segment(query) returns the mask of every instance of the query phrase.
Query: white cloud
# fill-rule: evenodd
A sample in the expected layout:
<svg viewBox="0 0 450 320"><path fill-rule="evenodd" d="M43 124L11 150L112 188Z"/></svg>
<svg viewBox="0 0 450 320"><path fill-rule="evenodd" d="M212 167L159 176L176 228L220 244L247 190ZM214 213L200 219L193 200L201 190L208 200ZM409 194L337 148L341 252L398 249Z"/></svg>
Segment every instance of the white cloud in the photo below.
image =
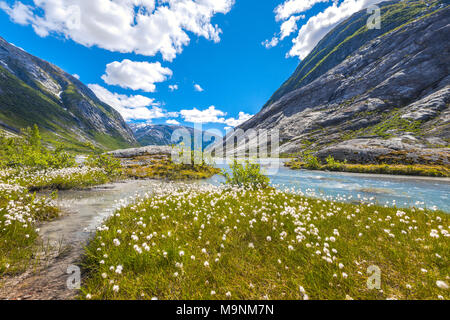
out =
<svg viewBox="0 0 450 320"><path fill-rule="evenodd" d="M287 20L283 22L280 28L279 37L277 34L270 40L265 40L262 44L265 48L269 49L278 45L280 41L284 40L285 38L289 36L298 29L297 23L299 19L304 19L306 15L300 15L298 16L293 16L291 17Z"/></svg>
<svg viewBox="0 0 450 320"><path fill-rule="evenodd" d="M280 40L282 40L289 36L290 35L298 29L297 22L300 19L302 19L306 17L303 15L301 16L294 16L290 17L287 21L283 22L280 28Z"/></svg>
<svg viewBox="0 0 450 320"><path fill-rule="evenodd" d="M14 22L24 25L31 25L39 36L45 37L52 33L61 34L85 46L97 46L104 49L125 53L133 52L148 56L153 56L160 52L165 60L173 60L190 41L189 32L215 42L219 42L221 29L210 20L217 14L225 14L229 12L235 0L96 0L34 0L34 5L26 5L19 0L12 5L0 0L0 9L4 10Z"/></svg>
<svg viewBox="0 0 450 320"><path fill-rule="evenodd" d="M172 92L178 90L179 88L177 84L173 84L175 85L169 85L170 92L171 90Z"/></svg>
<svg viewBox="0 0 450 320"><path fill-rule="evenodd" d="M297 56L301 59L305 58L325 35L341 22L355 13L373 4L380 2L380 0L345 0L339 5L336 3L314 16L310 18L306 24L302 26L298 34L297 38L293 40L293 46L289 53L289 56Z"/></svg>
<svg viewBox="0 0 450 320"><path fill-rule="evenodd" d="M81 77L77 74L73 74L72 76L77 79L79 80L80 78Z"/></svg>
<svg viewBox="0 0 450 320"><path fill-rule="evenodd" d="M312 8L316 4L322 2L328 2L331 0L286 0L284 3L277 6L275 10L276 16L276 20L278 21L282 20L286 20L293 15L299 13L306 11Z"/></svg>
<svg viewBox="0 0 450 320"><path fill-rule="evenodd" d="M156 88L155 83L165 81L168 77L172 76L172 71L168 68L162 67L160 63L136 62L126 59L121 62L116 61L107 65L105 70L106 74L101 77L108 85L117 85L123 88L127 88L135 90L143 90L147 92L154 92Z"/></svg>
<svg viewBox="0 0 450 320"><path fill-rule="evenodd" d="M88 86L100 100L106 103L118 111L126 121L131 120L150 120L156 118L161 118L166 117L166 115L162 108L159 107L159 103L156 103L153 99L140 95L132 95L130 96L114 93L99 85L95 84L89 84Z"/></svg>
<svg viewBox="0 0 450 320"><path fill-rule="evenodd" d="M180 112L181 116L185 119L186 122L201 123L224 123L225 119L226 113L222 111L215 108L215 106L210 106L209 108L201 111L196 108L189 110L181 110Z"/></svg>
<svg viewBox="0 0 450 320"><path fill-rule="evenodd" d="M230 127L234 127L238 126L248 120L254 116L243 112L239 112L239 116L237 119L233 118L229 118L225 120L225 124L226 124Z"/></svg>
<svg viewBox="0 0 450 320"><path fill-rule="evenodd" d="M276 46L282 40L288 37L298 29L297 23L299 19L304 19L306 15L297 15L309 10L319 3L329 3L328 7L314 16L310 17L308 21L301 27L296 37L291 41L294 43L287 56L297 56L303 60L314 48L323 37L336 26L351 15L373 4L381 2L383 0L343 0L339 5L339 1L333 0L286 0L274 9L276 21L283 21L280 27L279 37L278 34L273 38L262 43L267 49Z"/></svg>
<svg viewBox="0 0 450 320"><path fill-rule="evenodd" d="M170 119L166 121L167 124L174 125L178 125L180 124L177 120L173 119Z"/></svg>
<svg viewBox="0 0 450 320"><path fill-rule="evenodd" d="M198 84L194 84L194 87L195 91L199 92L203 92L205 90Z"/></svg>
<svg viewBox="0 0 450 320"><path fill-rule="evenodd" d="M247 114L243 112L239 112L239 116L237 119L233 118L226 118L227 113L222 111L218 109L217 110L215 106L211 106L207 109L203 110L199 110L196 108L189 110L181 110L180 113L186 122L201 123L218 123L225 124L229 127L234 127L239 125L251 118L254 115Z"/></svg>
<svg viewBox="0 0 450 320"><path fill-rule="evenodd" d="M262 45L267 49L269 49L278 45L279 41L278 37L274 36L271 40L266 40L262 42Z"/></svg>
<svg viewBox="0 0 450 320"><path fill-rule="evenodd" d="M10 17L13 22L23 25L27 25L33 18L33 16L32 7L25 5L21 2L17 2L12 6L11 7L6 3L2 1L0 1L0 9L4 10Z"/></svg>

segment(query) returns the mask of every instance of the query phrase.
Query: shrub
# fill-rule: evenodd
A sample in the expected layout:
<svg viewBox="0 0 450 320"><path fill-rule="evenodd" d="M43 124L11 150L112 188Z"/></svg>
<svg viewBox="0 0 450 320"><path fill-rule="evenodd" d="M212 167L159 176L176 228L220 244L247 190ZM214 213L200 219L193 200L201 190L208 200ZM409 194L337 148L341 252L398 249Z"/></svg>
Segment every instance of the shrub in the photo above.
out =
<svg viewBox="0 0 450 320"><path fill-rule="evenodd" d="M232 175L225 171L222 172L222 174L226 180L226 184L241 186L250 187L255 187L264 188L269 185L270 179L261 172L261 168L259 164L255 163L251 163L249 160L245 161L245 165L244 165L236 160L235 159L233 163L230 167L232 171Z"/></svg>
<svg viewBox="0 0 450 320"><path fill-rule="evenodd" d="M335 160L333 156L329 155L326 159L326 169L334 171L341 171L343 168L343 163L339 161Z"/></svg>
<svg viewBox="0 0 450 320"><path fill-rule="evenodd" d="M317 157L309 153L303 156L305 164L305 168L308 169L318 170L321 166L321 164Z"/></svg>
<svg viewBox="0 0 450 320"><path fill-rule="evenodd" d="M120 160L116 159L112 156L107 154L98 154L94 155L90 155L86 161L86 165L90 167L97 168L101 168L105 171L108 176L113 177L119 177L122 173L122 168Z"/></svg>
<svg viewBox="0 0 450 320"><path fill-rule="evenodd" d="M16 138L11 138L0 135L0 165L3 167L28 167L40 170L43 169L52 168L59 169L73 166L75 163L75 157L63 151L62 146L57 146L53 151L42 145L40 132L36 125L32 128L27 128L22 131L22 137Z"/></svg>

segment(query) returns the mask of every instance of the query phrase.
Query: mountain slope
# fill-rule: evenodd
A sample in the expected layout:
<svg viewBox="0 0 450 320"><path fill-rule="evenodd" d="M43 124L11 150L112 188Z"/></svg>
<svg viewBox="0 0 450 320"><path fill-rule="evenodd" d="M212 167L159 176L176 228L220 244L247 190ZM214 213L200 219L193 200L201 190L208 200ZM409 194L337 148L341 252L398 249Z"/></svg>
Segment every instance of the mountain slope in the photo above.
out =
<svg viewBox="0 0 450 320"><path fill-rule="evenodd" d="M172 141L172 137L173 133L177 130L187 130L191 138L192 146L194 143L194 133L197 132L202 135L202 132L193 130L195 128L190 127L175 125L153 124L130 124L130 127L134 133L135 137L142 146L157 145L161 146L168 145L177 144ZM209 139L213 141L203 141L203 148L205 148L212 143L213 143L222 139L222 137L217 136L213 135L215 139ZM208 140L209 135L204 138Z"/></svg>
<svg viewBox="0 0 450 320"><path fill-rule="evenodd" d="M389 160L387 156L407 150L407 155L393 157L392 161L420 162L435 161L449 162L448 149L438 150L432 149L438 147L448 147L450 140L450 113L449 109L450 95L450 10L447 1L393 1L381 3L382 13L382 30L367 30L365 23L368 17L365 10L355 14L331 31L299 66L293 75L273 96L260 112L239 127L243 129L279 129L281 141L280 153L296 153L306 149L316 151L321 158L331 154L340 160L380 162Z"/></svg>
<svg viewBox="0 0 450 320"><path fill-rule="evenodd" d="M108 105L100 101L93 92L78 80L57 67L49 63L31 55L0 38L0 126L10 131L17 131L22 128L36 124L40 127L44 139L48 142L62 142L69 148L80 150L89 142L101 148L110 149L138 145L132 132L118 112Z"/></svg>

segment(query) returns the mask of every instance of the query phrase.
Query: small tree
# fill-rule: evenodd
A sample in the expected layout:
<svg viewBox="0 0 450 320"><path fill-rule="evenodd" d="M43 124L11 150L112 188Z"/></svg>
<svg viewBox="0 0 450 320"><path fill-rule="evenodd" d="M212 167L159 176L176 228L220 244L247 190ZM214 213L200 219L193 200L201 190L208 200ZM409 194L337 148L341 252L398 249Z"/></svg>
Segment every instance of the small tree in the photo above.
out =
<svg viewBox="0 0 450 320"><path fill-rule="evenodd" d="M303 156L303 159L305 163L305 168L315 170L320 168L321 166L321 164L317 157L311 154L312 153L308 153Z"/></svg>
<svg viewBox="0 0 450 320"><path fill-rule="evenodd" d="M121 175L122 173L122 168L120 160L116 159L112 156L107 154L102 154L98 155L90 155L86 161L86 165L92 167L94 167L103 168L107 174L111 177L117 177Z"/></svg>
<svg viewBox="0 0 450 320"><path fill-rule="evenodd" d="M252 163L248 160L246 160L244 166L241 162L240 164L235 158L233 163L230 167L232 171L232 175L224 170L220 173L226 178L226 184L241 186L250 187L254 187L264 188L269 186L270 179L262 173L260 165L256 163Z"/></svg>

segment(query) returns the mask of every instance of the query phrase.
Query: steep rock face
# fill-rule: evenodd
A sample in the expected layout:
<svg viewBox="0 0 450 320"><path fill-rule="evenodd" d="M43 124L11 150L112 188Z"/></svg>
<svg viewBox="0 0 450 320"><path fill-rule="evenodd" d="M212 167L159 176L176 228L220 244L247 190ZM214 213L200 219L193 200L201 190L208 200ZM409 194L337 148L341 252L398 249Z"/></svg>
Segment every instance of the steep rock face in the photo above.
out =
<svg viewBox="0 0 450 320"><path fill-rule="evenodd" d="M362 27L354 32L354 27L365 14L365 10L346 20L322 40L305 61L313 61L317 51L330 51L337 57L325 61L310 70L318 70L315 79L307 76L299 82L299 69L286 83L256 116L239 127L243 129L279 129L281 143L279 152L292 154L305 150L320 151L318 155L322 157L329 155L347 155L349 161L358 162L368 160L377 162L376 157L364 154L373 152L375 145L396 152L388 146L396 142L412 152L416 149L429 148L428 154L437 152L448 159L448 147L450 140L450 115L449 111L450 89L450 6L442 1L420 1L382 2L382 29L374 31L372 36L364 35L373 31ZM341 38L352 39L353 45L332 43L333 48L328 47L329 38L337 34ZM386 23L394 14L398 17L408 17L408 21L398 26L394 23ZM359 156L348 156L357 145ZM410 156L420 162L422 157ZM305 68L303 61L299 68ZM442 148L436 151L431 148Z"/></svg>
<svg viewBox="0 0 450 320"><path fill-rule="evenodd" d="M100 101L91 90L78 80L52 64L31 55L0 38L0 120L4 125L16 130L36 123L43 130L45 140L56 140L64 143L73 148L82 148L84 144L89 142L106 149L130 146L137 144L132 132L118 112L108 105Z"/></svg>

